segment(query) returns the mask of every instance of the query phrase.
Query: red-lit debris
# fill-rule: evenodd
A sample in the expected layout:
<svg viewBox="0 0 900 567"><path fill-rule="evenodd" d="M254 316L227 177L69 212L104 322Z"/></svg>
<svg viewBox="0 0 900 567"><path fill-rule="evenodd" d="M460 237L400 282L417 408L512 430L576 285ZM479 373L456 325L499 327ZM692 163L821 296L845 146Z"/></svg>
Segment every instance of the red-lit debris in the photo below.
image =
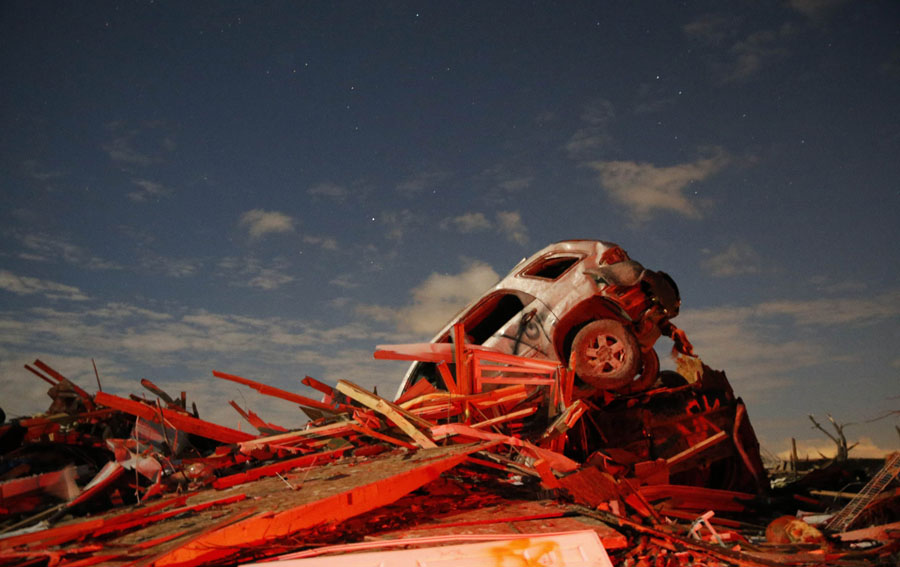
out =
<svg viewBox="0 0 900 567"><path fill-rule="evenodd" d="M195 406L189 412L186 393L172 397L147 379L140 384L156 397L121 396L101 391L92 396L39 360L27 370L51 384L52 414L14 421L0 428L0 565L234 565L282 556L297 565L336 564L334 555L352 553L359 565L457 558L457 564L628 565L894 565L899 552L897 458L886 461L850 509L836 515L842 530L811 526L793 514L799 496L808 507L824 503L822 489L781 495L770 492L746 409L724 376L692 358L682 357L679 376L664 374L638 391L580 396L572 370L556 362L513 356L477 344L431 344L378 347L376 357L435 362L440 386L421 379L392 402L345 380L330 386L307 376L302 382L323 396L318 400L218 370L213 375L295 403L313 419L302 429L288 430L235 403L230 403L259 433L234 430L200 419ZM566 551L582 546L577 557Z"/></svg>

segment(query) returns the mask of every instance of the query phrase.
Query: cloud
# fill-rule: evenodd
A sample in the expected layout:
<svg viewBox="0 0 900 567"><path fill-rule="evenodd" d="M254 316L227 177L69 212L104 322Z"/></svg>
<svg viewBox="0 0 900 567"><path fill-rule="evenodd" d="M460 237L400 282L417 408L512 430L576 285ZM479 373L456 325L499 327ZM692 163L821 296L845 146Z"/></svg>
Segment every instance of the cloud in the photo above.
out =
<svg viewBox="0 0 900 567"><path fill-rule="evenodd" d="M476 176L475 184L479 186L487 186L482 191L482 197L485 201L493 203L503 202L511 196L519 193L532 185L534 177L527 168L518 167L510 168L503 164L498 164L483 171Z"/></svg>
<svg viewBox="0 0 900 567"><path fill-rule="evenodd" d="M740 23L738 17L733 15L711 14L705 14L683 26L682 30L688 38L700 40L710 44L720 45L736 36L738 23Z"/></svg>
<svg viewBox="0 0 900 567"><path fill-rule="evenodd" d="M709 274L718 277L728 277L747 274L756 274L762 271L762 257L746 242L734 242L722 251L709 257L702 261L701 265Z"/></svg>
<svg viewBox="0 0 900 567"><path fill-rule="evenodd" d="M730 53L733 57L730 70L727 71L722 79L724 83L735 82L745 82L758 74L770 60L789 54L787 49L779 45L779 41L785 36L789 34L790 26L785 26L780 31L765 30L756 32L731 46Z"/></svg>
<svg viewBox="0 0 900 567"><path fill-rule="evenodd" d="M433 273L420 284L411 290L411 303L403 307L396 308L374 305L357 305L357 312L375 321L395 323L400 330L419 335L433 334L445 325L460 309L496 284L500 277L489 265L476 261L469 263L459 274L447 274Z"/></svg>
<svg viewBox="0 0 900 567"><path fill-rule="evenodd" d="M465 233L470 233L492 229L492 224L482 212L468 212L468 213L442 221L441 226L443 228L454 227L458 232Z"/></svg>
<svg viewBox="0 0 900 567"><path fill-rule="evenodd" d="M790 54L785 45L785 41L796 33L796 27L787 22L778 28L757 30L750 33L742 34L740 28L742 22L739 16L719 14L706 14L685 25L682 30L688 39L701 42L710 50L704 54L721 84L746 82L754 78L773 61Z"/></svg>
<svg viewBox="0 0 900 567"><path fill-rule="evenodd" d="M220 274L232 280L230 284L240 287L251 287L267 291L275 290L286 284L295 280L294 276L287 274L288 264L285 260L278 258L273 259L267 266L255 257L226 257L219 261Z"/></svg>
<svg viewBox="0 0 900 567"><path fill-rule="evenodd" d="M259 318L168 306L168 312L125 303L98 304L87 300L65 309L39 308L0 313L0 371L5 378L0 381L0 400L9 415L26 415L46 410L50 402L45 393L48 387L21 367L39 357L89 391L96 390L90 357L96 358L104 390L122 395L141 392L139 378L145 375L169 392L188 391L189 400L197 401L203 418L235 425L235 416L228 407L228 399L250 402L264 418L292 425L305 421L296 406L276 410L273 398L258 398L248 389L230 386L209 376L214 368L256 379L277 387L295 391L302 389L297 379L304 374L335 379L348 376L369 389L377 384L382 392L391 390L399 383L403 372L397 366L372 360L372 351L377 343L396 342L395 335L359 322L333 326L314 321L299 321L275 317Z"/></svg>
<svg viewBox="0 0 900 567"><path fill-rule="evenodd" d="M685 193L687 189L692 183L702 181L724 169L731 161L724 153L710 158L700 159L694 162L664 167L658 167L652 164L629 161L593 161L585 165L598 172L600 184L612 199L629 209L635 220L641 221L649 219L656 211L674 212L686 217L697 219L703 216L702 208L708 203L695 197L690 199Z"/></svg>
<svg viewBox="0 0 900 567"><path fill-rule="evenodd" d="M361 279L358 274L354 272L355 273L349 273L341 274L329 281L329 284L345 289L353 289L359 287Z"/></svg>
<svg viewBox="0 0 900 567"><path fill-rule="evenodd" d="M131 145L131 136L120 136L112 139L109 143L102 146L107 153L110 159L116 162L132 165L147 166L151 165L155 161L151 156L137 151Z"/></svg>
<svg viewBox="0 0 900 567"><path fill-rule="evenodd" d="M435 332L448 322L450 318L469 302L494 285L501 277L488 265L481 262L472 262L459 274L443 274L433 273L421 284L412 290L412 304L400 310L399 324L402 329L417 333Z"/></svg>
<svg viewBox="0 0 900 567"><path fill-rule="evenodd" d="M797 325L812 326L860 325L866 325L892 318L900 317L900 291L893 291L869 297L859 298L846 297L824 298L809 300L779 300L760 303L755 310L755 314L762 317L790 317Z"/></svg>
<svg viewBox="0 0 900 567"><path fill-rule="evenodd" d="M34 277L20 276L6 270L0 270L0 289L19 295L40 295L49 299L61 299L73 301L83 301L89 299L79 288L47 280L42 280Z"/></svg>
<svg viewBox="0 0 900 567"><path fill-rule="evenodd" d="M276 317L256 318L197 310L181 310L175 314L150 310L119 303L70 310L34 309L22 312L15 320L4 314L0 320L0 345L31 345L36 349L50 350L62 347L69 351L115 353L132 360L162 365L173 361L172 355L239 357L248 356L288 362L293 360L292 348L323 347L359 340L375 340L384 335L358 323L341 326L326 326L310 322L292 321Z"/></svg>
<svg viewBox="0 0 900 567"><path fill-rule="evenodd" d="M407 209L402 210L388 211L383 211L378 218L380 224L387 227L386 238L390 240L399 241L403 239L410 229L420 227L425 223L421 216Z"/></svg>
<svg viewBox="0 0 900 567"><path fill-rule="evenodd" d="M65 177L65 173L58 171L49 170L45 167L37 160L29 159L31 160L25 160L22 165L27 176L38 181L48 181L60 178Z"/></svg>
<svg viewBox="0 0 900 567"><path fill-rule="evenodd" d="M519 212L515 211L502 211L497 213L498 230L508 240L522 245L527 244L528 240L527 230L522 220Z"/></svg>
<svg viewBox="0 0 900 567"><path fill-rule="evenodd" d="M498 211L493 222L482 212L468 212L458 216L445 219L440 222L440 227L445 230L451 229L463 234L469 234L493 230L502 237L509 241L525 245L528 241L528 232L518 211Z"/></svg>
<svg viewBox="0 0 900 567"><path fill-rule="evenodd" d="M683 309L675 322L678 326L686 331L699 356L712 367L726 369L733 380L739 381L741 394L765 398L780 390L789 379L792 370L816 365L828 360L828 353L821 344L797 336L789 337L773 335L769 326L770 321L756 317L754 307L717 307L704 309Z"/></svg>
<svg viewBox="0 0 900 567"><path fill-rule="evenodd" d="M240 218L239 225L247 229L251 238L256 239L260 238L266 234L292 232L294 229L294 220L289 216L283 213L274 211L267 211L260 209L255 209L243 213Z"/></svg>
<svg viewBox="0 0 900 567"><path fill-rule="evenodd" d="M788 0L788 4L791 8L812 20L820 22L833 14L839 8L843 5L848 3L850 0Z"/></svg>
<svg viewBox="0 0 900 567"><path fill-rule="evenodd" d="M873 364L866 350L867 337L900 319L900 291L889 291L881 294L802 300L776 299L739 307L727 306L700 309L684 308L675 323L686 331L698 354L713 367L726 369L742 393L766 400L782 392L802 375L801 370L824 369L852 364L856 371L866 367L872 373L885 372L885 368ZM857 328L851 334L855 337L852 348L847 345L849 327ZM865 327L872 327L872 332L863 332Z"/></svg>
<svg viewBox="0 0 900 567"><path fill-rule="evenodd" d="M91 270L114 270L123 269L120 265L93 255L88 251L79 246L60 238L43 233L17 234L18 239L29 252L18 254L21 258L34 261L54 261L59 260Z"/></svg>
<svg viewBox="0 0 900 567"><path fill-rule="evenodd" d="M334 251L339 249L338 243L334 238L322 236L306 235L302 238L303 243L308 244L322 248L323 250Z"/></svg>
<svg viewBox="0 0 900 567"><path fill-rule="evenodd" d="M349 195L349 191L345 187L335 184L326 182L315 185L307 190L307 194L313 197L321 198L325 198L337 201L342 201Z"/></svg>
<svg viewBox="0 0 900 567"><path fill-rule="evenodd" d="M435 170L420 172L410 176L398 183L395 189L400 194L407 197L413 197L430 190L435 191L444 183L449 176L446 172Z"/></svg>
<svg viewBox="0 0 900 567"><path fill-rule="evenodd" d="M250 279L247 283L248 286L258 288L264 290L274 290L294 280L294 277L283 273L275 269L263 268L258 274Z"/></svg>
<svg viewBox="0 0 900 567"><path fill-rule="evenodd" d="M176 145L173 139L163 131L164 124L160 122L145 122L139 127L133 127L124 122L118 121L107 124L107 129L113 138L101 146L111 160L123 166L137 166L144 167L164 161L164 157L175 149Z"/></svg>
<svg viewBox="0 0 900 567"><path fill-rule="evenodd" d="M145 252L141 255L140 264L143 269L154 274L162 273L169 276L177 278L190 277L196 275L203 266L204 262L200 260L194 259L176 258L163 256L152 252Z"/></svg>
<svg viewBox="0 0 900 567"><path fill-rule="evenodd" d="M573 159L583 159L596 158L598 154L612 146L613 139L609 131L610 126L615 117L615 110L613 105L609 100L599 99L586 106L581 116L582 125L569 140L564 148Z"/></svg>
<svg viewBox="0 0 900 567"><path fill-rule="evenodd" d="M146 202L154 199L158 202L160 198L168 196L172 193L171 189L167 188L163 185L146 179L133 179L132 183L138 186L139 190L128 193L128 198L135 202Z"/></svg>

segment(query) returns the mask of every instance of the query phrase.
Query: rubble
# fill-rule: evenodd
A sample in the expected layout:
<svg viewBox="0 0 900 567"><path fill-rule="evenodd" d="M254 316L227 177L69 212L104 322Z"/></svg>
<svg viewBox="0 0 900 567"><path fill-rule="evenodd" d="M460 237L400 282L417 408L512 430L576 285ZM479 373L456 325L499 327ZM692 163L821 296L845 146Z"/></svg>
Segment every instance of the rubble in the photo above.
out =
<svg viewBox="0 0 900 567"><path fill-rule="evenodd" d="M685 336L669 329L681 342L678 374L646 366L629 384L602 388L579 380L574 359L504 351L502 342L458 340L376 347L375 359L412 360L415 369L431 366L414 381L408 376L394 401L347 381L328 384L307 376L301 383L317 392L316 399L226 372L212 371L213 379L230 381L295 404L311 418L303 429L287 429L232 401L231 405L257 432L251 433L202 420L185 392L173 397L147 379L140 383L153 397L89 393L40 360L24 368L51 385L49 412L0 425L0 566L110 565L159 566L237 565L276 559L283 565L421 565L425 564L494 565L736 566L895 565L900 554L900 452L888 458L861 491L849 494L808 477L773 491L746 408L722 372L710 369L691 353ZM468 338L464 320L457 320L446 336ZM554 256L540 256L542 269L559 269Z"/></svg>
<svg viewBox="0 0 900 567"><path fill-rule="evenodd" d="M784 502L769 494L755 439L742 402L734 396L723 373L702 366L693 380L626 395L572 400L574 373L562 365L493 352L485 347L437 348L430 344L379 347L376 358L441 358L462 371L447 377L448 390L426 385L393 403L344 380L331 387L307 377L325 397L319 401L216 370L214 375L296 403L323 416L292 432L241 409L258 434L234 430L201 420L185 409L185 397L174 398L152 385L156 398L122 397L103 392L73 396L74 387L53 387L50 394L64 399L63 412L3 424L1 439L19 439L16 448L6 442L0 465L0 565L228 565L287 555L291 566L366 549L358 561L375 553L400 565L406 556L395 550L448 545L435 553L473 565L501 549L543 557L557 565L889 565L899 551L897 520L868 528L860 522L859 497L852 517L833 530L840 513L816 529L795 516L781 518ZM867 502L891 500L896 508L898 490L888 490L900 467L896 454L875 477ZM590 562L577 563L563 550L577 540L605 551ZM58 385L70 382L44 364L35 362Z"/></svg>

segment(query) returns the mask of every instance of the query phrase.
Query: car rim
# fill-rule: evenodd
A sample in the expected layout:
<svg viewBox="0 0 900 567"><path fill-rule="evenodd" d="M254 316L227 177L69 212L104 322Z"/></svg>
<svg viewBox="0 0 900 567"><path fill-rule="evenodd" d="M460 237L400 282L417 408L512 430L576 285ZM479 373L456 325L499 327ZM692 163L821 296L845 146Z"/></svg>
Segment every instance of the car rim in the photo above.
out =
<svg viewBox="0 0 900 567"><path fill-rule="evenodd" d="M614 336L604 333L594 336L584 350L585 357L585 361L591 369L599 373L608 373L615 372L623 366L626 355L626 350L625 345Z"/></svg>

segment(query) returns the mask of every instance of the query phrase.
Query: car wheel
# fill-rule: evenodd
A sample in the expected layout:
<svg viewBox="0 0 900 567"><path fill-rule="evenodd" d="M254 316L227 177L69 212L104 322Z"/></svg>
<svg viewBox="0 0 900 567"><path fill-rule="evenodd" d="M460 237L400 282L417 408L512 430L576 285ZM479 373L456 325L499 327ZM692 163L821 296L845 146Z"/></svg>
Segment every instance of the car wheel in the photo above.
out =
<svg viewBox="0 0 900 567"><path fill-rule="evenodd" d="M598 389L615 389L629 384L636 375L641 362L639 346L636 337L617 321L609 319L602 319L590 323L583 327L575 336L572 346L575 362L575 372L585 382Z"/></svg>
<svg viewBox="0 0 900 567"><path fill-rule="evenodd" d="M617 393L624 394L629 394L641 392L650 388L656 381L659 375L659 358L655 351L651 348L648 352L643 352L641 356L642 362L640 375L626 385L616 390Z"/></svg>

